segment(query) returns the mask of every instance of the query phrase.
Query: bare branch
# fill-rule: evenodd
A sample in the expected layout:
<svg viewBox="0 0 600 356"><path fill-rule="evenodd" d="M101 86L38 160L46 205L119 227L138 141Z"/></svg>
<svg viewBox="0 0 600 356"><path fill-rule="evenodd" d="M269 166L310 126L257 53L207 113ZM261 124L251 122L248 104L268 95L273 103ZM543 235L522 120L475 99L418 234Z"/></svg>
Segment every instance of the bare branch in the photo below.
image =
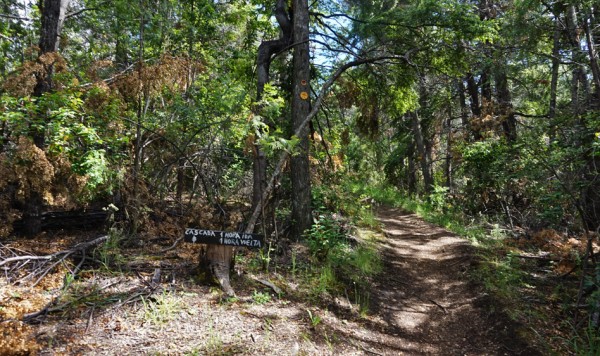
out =
<svg viewBox="0 0 600 356"><path fill-rule="evenodd" d="M317 19L322 18L328 19L335 18L345 18L351 21L363 24L367 24L383 26L388 26L401 27L411 29L418 29L425 26L436 26L441 24L434 24L436 23L428 24L422 24L419 26L412 26L405 24L389 22L381 21L369 21L363 20L341 13L325 14L317 12L310 12L310 15L315 16Z"/></svg>
<svg viewBox="0 0 600 356"><path fill-rule="evenodd" d="M3 18L13 19L18 20L29 21L33 21L33 19L26 17L17 16L6 14L0 14L0 17Z"/></svg>
<svg viewBox="0 0 600 356"><path fill-rule="evenodd" d="M98 7L93 7L91 8L85 8L75 11L71 12L66 14L65 19L69 19L69 18L77 16L84 12L91 11L96 11L101 9ZM104 5L105 4L109 2L107 1L103 1L98 4L98 6Z"/></svg>
<svg viewBox="0 0 600 356"><path fill-rule="evenodd" d="M0 262L0 266L11 263L15 262L24 261L58 261L58 264L70 255L74 253L83 251L89 248L100 244L108 240L108 236L104 235L93 240L85 242L78 244L70 249L61 251L48 255L41 256L27 255L12 257L4 259Z"/></svg>
<svg viewBox="0 0 600 356"><path fill-rule="evenodd" d="M321 91L313 104L312 109L305 119L293 134L297 137L317 114L325 98L331 87L340 76L347 70L353 67L359 66L364 64L373 63L384 60L392 60L407 61L411 51L402 56L389 55L377 57L360 59L349 62L339 67L323 85ZM278 162L274 171L263 193L263 198L257 203L245 229L245 233L252 233L262 209L263 202L267 201L272 192L279 177L289 157L289 152L285 151L280 154Z"/></svg>

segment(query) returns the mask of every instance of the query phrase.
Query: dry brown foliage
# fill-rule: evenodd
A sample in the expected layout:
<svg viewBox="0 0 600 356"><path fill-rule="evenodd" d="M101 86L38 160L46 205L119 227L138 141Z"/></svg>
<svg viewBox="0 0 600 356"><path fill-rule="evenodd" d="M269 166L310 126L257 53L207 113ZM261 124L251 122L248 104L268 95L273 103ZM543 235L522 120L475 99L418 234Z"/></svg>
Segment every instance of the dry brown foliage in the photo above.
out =
<svg viewBox="0 0 600 356"><path fill-rule="evenodd" d="M34 61L27 61L9 77L7 78L2 87L6 91L11 94L17 96L26 96L32 94L39 78L47 75L51 71L54 73L62 73L67 71L67 64L64 58L56 52L49 52L40 56Z"/></svg>
<svg viewBox="0 0 600 356"><path fill-rule="evenodd" d="M13 160L13 173L14 181L18 182L17 198L27 199L31 191L41 192L45 199L49 197L49 188L54 178L55 170L45 152L36 146L33 141L25 137L19 137L17 148Z"/></svg>
<svg viewBox="0 0 600 356"><path fill-rule="evenodd" d="M40 348L39 344L36 342L34 334L34 328L20 321L14 320L8 320L0 322L0 354L5 355L26 355L35 354Z"/></svg>
<svg viewBox="0 0 600 356"><path fill-rule="evenodd" d="M0 221L4 221L0 226L0 238L8 236L12 231L12 223L21 217L17 209L13 209L11 205L14 193L14 173L11 167L11 165L6 153L2 153L0 156Z"/></svg>
<svg viewBox="0 0 600 356"><path fill-rule="evenodd" d="M85 100L85 106L89 111L96 112L102 112L106 104L111 100L112 94L111 88L103 81L96 81L90 88L87 93Z"/></svg>
<svg viewBox="0 0 600 356"><path fill-rule="evenodd" d="M132 102L142 94L149 96L153 96L159 93L165 88L172 90L185 90L197 72L202 71L203 67L199 62L182 57L176 57L165 55L155 64L151 65L138 64L134 71L115 80L114 85L125 99Z"/></svg>
<svg viewBox="0 0 600 356"><path fill-rule="evenodd" d="M519 245L522 247L533 247L544 252L548 252L553 256L559 260L555 267L555 272L561 274L567 273L575 267L578 258L586 253L586 245L587 239L585 235L577 236L569 236L560 233L553 229L542 229L532 235L530 239L521 239ZM594 250L598 250L598 246L594 244Z"/></svg>
<svg viewBox="0 0 600 356"><path fill-rule="evenodd" d="M472 131L480 133L484 137L492 137L500 134L502 129L501 126L503 122L507 120L510 108L502 107L501 105L494 101L483 100L482 107L482 115L472 117L469 122Z"/></svg>
<svg viewBox="0 0 600 356"><path fill-rule="evenodd" d="M59 206L65 209L74 209L78 204L75 198L82 193L88 181L88 176L83 176L73 173L69 159L64 155L55 156L49 157L51 163L54 168L54 172L53 183L47 198L49 204L55 206Z"/></svg>
<svg viewBox="0 0 600 356"><path fill-rule="evenodd" d="M23 201L29 197L29 193L34 189L41 193L45 198L50 195L48 190L54 177L54 168L47 158L45 153L40 149L34 145L32 141L22 136L18 141L17 147L12 157L5 153L0 154L0 198L0 217L4 223L0 227L0 237L7 237L12 231L12 223L20 217L20 213L12 207L14 199Z"/></svg>
<svg viewBox="0 0 600 356"><path fill-rule="evenodd" d="M4 280L0 280L0 321L0 355L26 355L33 354L41 348L36 341L33 327L20 321L25 314L37 311L42 308L49 302L51 298L48 294L40 293L41 287L35 290L22 286L16 286L8 283Z"/></svg>
<svg viewBox="0 0 600 356"><path fill-rule="evenodd" d="M101 81L101 79L98 74L98 70L111 67L113 63L111 60L100 60L93 62L87 70L86 73L87 75L92 81L97 82Z"/></svg>
<svg viewBox="0 0 600 356"><path fill-rule="evenodd" d="M20 212L12 207L14 201L24 201L29 198L31 191L40 192L48 205L66 208L73 208L77 205L76 198L83 190L87 182L87 177L78 175L72 172L71 163L64 155L51 156L38 147L28 137L20 137L17 141L17 146L12 154L5 152L0 155L0 220L4 222L0 228L0 237L8 236L12 231L12 223L20 218Z"/></svg>
<svg viewBox="0 0 600 356"><path fill-rule="evenodd" d="M347 109L351 108L355 103L360 94L360 89L353 81L345 79L343 77L338 80L337 84L339 88L335 95L337 97L340 107Z"/></svg>

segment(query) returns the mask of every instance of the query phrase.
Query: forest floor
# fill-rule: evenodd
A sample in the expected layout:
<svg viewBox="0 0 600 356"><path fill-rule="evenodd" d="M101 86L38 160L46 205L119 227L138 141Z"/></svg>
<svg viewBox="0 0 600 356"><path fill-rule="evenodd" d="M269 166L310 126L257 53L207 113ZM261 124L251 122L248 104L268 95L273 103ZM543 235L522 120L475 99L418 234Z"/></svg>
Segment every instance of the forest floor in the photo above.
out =
<svg viewBox="0 0 600 356"><path fill-rule="evenodd" d="M295 279L296 271L282 268L258 275L241 272L235 273L231 281L239 297L225 300L217 288L198 284L194 278L198 246L182 243L159 258L150 258L152 252L170 245L175 240L158 241L164 247L147 245L123 252L128 268L127 272L85 270L69 289L51 304L50 313L41 315L28 324L18 321L23 315L43 308L57 296L57 288L64 284L64 272L49 274L34 288L9 282L4 276L0 278L0 354L76 355L80 354L111 355L161 354L168 355L256 355L402 355L534 355L539 353L520 339L520 327L506 317L482 288L469 278L469 272L477 263L476 253L466 240L425 222L416 216L393 208L381 208L378 214L384 237L379 240L384 271L373 281L368 312L360 312L348 298L323 298L310 302L294 296L300 281ZM52 241L62 241L68 246L68 236L55 236L36 238L37 254L60 250ZM30 252L34 241L17 239L2 246ZM278 295L257 279L269 279L284 290ZM149 281L158 267L163 273L160 284ZM78 234L76 242L92 239ZM303 248L294 245L300 257Z"/></svg>

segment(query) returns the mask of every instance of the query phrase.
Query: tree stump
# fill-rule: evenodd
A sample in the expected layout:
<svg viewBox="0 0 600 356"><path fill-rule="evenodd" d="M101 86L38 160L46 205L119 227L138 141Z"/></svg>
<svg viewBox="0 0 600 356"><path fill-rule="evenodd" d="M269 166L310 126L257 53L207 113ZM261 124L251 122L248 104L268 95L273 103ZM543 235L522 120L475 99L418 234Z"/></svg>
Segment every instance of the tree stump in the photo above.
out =
<svg viewBox="0 0 600 356"><path fill-rule="evenodd" d="M218 245L207 245L205 249L203 249L200 255L200 267L202 271L204 271L207 278L214 278L226 294L231 297L235 296L235 293L230 283L230 273L234 252L234 248L230 246Z"/></svg>

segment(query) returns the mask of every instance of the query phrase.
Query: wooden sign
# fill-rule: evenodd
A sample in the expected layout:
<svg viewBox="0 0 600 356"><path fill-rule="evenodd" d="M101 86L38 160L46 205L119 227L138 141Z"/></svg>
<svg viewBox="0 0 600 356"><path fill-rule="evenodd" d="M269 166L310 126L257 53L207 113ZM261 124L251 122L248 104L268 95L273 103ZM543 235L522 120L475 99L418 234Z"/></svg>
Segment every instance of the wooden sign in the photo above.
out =
<svg viewBox="0 0 600 356"><path fill-rule="evenodd" d="M239 247L260 248L263 246L263 235L251 234L240 232L227 232L221 231L186 228L184 237L184 241L194 243L223 245Z"/></svg>

